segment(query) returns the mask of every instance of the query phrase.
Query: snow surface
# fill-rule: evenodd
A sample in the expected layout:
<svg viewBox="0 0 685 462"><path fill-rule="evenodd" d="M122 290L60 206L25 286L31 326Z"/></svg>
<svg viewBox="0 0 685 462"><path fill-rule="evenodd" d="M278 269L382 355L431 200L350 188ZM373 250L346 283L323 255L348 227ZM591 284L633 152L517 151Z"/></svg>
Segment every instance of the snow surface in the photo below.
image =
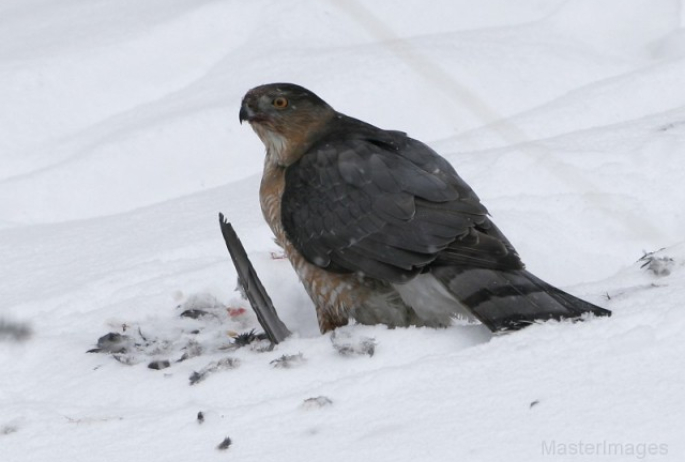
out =
<svg viewBox="0 0 685 462"><path fill-rule="evenodd" d="M0 334L0 461L186 461L190 460L291 461L395 461L684 460L685 407L685 12L679 0L516 0L363 1L56 0L2 0L0 12L0 329L28 325L34 335L23 340ZM239 101L250 87L274 81L292 81L311 88L339 110L383 127L403 130L427 142L449 159L477 192L535 274L615 313L611 319L537 325L510 335L492 337L479 326L456 326L443 330L347 326L335 340L319 334L313 309L287 261L270 258L277 250L258 210L257 193L264 148L249 128L238 124ZM233 222L280 313L295 335L271 352L255 345L231 351L229 331L244 332L257 325L235 288L235 275L217 225L220 210ZM134 346L122 354L85 353L108 331L127 335ZM187 308L205 309L209 315L196 320L178 316ZM152 360L170 360L171 367L154 371L146 366ZM207 374L192 386L189 379L194 372ZM640 262L643 251L664 250ZM341 355L340 338L353 345ZM229 449L215 449L228 436Z"/></svg>

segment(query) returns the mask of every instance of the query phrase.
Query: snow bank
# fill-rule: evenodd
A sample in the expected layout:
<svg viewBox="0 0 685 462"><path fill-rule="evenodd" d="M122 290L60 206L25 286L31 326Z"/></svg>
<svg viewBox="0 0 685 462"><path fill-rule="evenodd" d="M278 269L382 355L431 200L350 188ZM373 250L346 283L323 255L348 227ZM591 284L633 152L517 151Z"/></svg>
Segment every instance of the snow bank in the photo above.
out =
<svg viewBox="0 0 685 462"><path fill-rule="evenodd" d="M676 0L570 1L396 2L146 1L7 0L0 7L0 298L0 451L3 461L193 460L199 459L272 460L536 460L594 454L605 460L679 460L685 453L679 433L685 418L684 398L685 198L685 96L681 81L685 73L682 4ZM239 102L247 88L273 81L292 81L311 88L339 110L383 127L404 130L441 151L472 185L534 273L615 313L610 319L536 325L515 334L493 337L480 326L455 326L442 330L347 326L336 340L319 335L313 308L287 261L271 258L277 249L257 207L257 191L264 148L248 127L237 124ZM235 289L235 275L219 233L217 212L231 219L293 337L270 352L257 345L234 349L231 336L257 326ZM88 353L108 331L126 336L127 354ZM210 313L195 319L179 316L190 306ZM149 370L150 361L169 361L169 368ZM274 367L283 356L294 358L290 368ZM190 377L202 371L204 379L190 386ZM229 449L215 449L228 436Z"/></svg>

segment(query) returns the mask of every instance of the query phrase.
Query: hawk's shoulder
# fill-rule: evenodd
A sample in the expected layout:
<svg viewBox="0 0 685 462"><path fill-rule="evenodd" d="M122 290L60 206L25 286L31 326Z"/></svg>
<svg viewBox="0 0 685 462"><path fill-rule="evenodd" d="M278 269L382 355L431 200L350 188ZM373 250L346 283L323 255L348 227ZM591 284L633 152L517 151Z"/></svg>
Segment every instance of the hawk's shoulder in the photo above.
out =
<svg viewBox="0 0 685 462"><path fill-rule="evenodd" d="M484 255L483 265L500 264L485 255L492 252L493 245L501 249L500 256L507 254L508 242L497 239L478 239L478 234L490 227L487 211L473 191L457 174L449 163L427 146L401 132L384 130L340 114L303 156L286 170L286 184L282 199L282 220L287 236L309 262L334 271L360 272L371 277L394 282L407 280L444 255L458 260L461 246L470 263L474 253ZM479 252L483 240L488 246ZM465 237L465 247L458 244Z"/></svg>

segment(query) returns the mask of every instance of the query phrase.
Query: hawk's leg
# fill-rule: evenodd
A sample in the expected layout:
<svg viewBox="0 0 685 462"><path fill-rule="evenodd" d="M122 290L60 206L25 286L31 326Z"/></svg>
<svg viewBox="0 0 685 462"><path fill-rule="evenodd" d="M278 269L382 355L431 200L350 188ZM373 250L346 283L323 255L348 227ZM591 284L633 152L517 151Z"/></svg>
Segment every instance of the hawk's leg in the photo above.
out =
<svg viewBox="0 0 685 462"><path fill-rule="evenodd" d="M285 244L286 253L315 306L320 329L323 333L348 324L350 317L361 323L370 325L383 324L393 327L403 327L422 324L413 309L404 302L397 291L388 283L368 278L352 273L333 273L307 262L301 254L289 244Z"/></svg>

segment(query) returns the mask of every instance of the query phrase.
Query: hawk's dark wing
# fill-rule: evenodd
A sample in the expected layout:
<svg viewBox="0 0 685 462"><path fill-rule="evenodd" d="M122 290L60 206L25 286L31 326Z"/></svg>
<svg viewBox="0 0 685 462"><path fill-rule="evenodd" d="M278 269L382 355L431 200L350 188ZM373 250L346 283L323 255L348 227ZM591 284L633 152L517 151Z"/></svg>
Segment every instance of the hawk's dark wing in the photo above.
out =
<svg viewBox="0 0 685 462"><path fill-rule="evenodd" d="M522 265L514 249L489 219L486 210L470 187L459 177L450 164L427 146L399 132L384 131L352 119L340 129L327 135L287 170L285 191L282 200L282 221L288 237L307 260L316 265L334 271L361 272L367 276L393 282L405 281L423 270L427 265L445 263L492 269L520 269Z"/></svg>

